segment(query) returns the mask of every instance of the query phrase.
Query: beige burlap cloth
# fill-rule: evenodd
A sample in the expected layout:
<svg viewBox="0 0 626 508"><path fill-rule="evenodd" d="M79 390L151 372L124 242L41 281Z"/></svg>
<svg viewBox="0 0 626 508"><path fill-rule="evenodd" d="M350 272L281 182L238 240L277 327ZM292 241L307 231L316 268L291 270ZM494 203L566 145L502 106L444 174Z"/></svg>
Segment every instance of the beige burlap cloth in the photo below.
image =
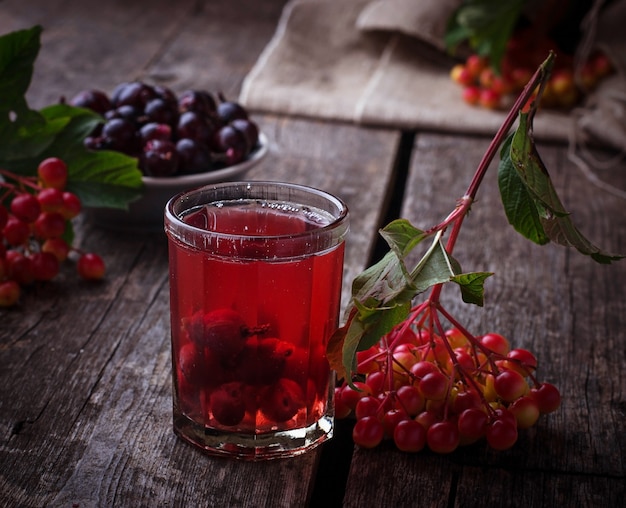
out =
<svg viewBox="0 0 626 508"><path fill-rule="evenodd" d="M253 111L306 116L368 125L493 135L502 123L506 112L469 106L461 100L461 89L449 77L452 60L443 50L443 36L448 18L461 0L291 0L285 7L274 36L244 81L239 101ZM535 120L534 134L541 139L568 141L578 117L566 113L542 110ZM626 139L618 136L618 144Z"/></svg>
<svg viewBox="0 0 626 508"><path fill-rule="evenodd" d="M439 130L443 131L493 134L502 122L505 113L469 106L462 101L460 88L448 77L452 61L428 42L441 41L444 27L442 9L416 11L406 4L437 4L455 7L456 1L436 0L422 2L383 0L379 2L368 0L292 0L286 6L274 36L245 80L239 100L247 107L257 111L308 116L370 125ZM536 119L535 132L539 136L565 140L571 120L565 115L547 112ZM424 35L425 41L413 36L409 29L414 26ZM390 3L398 4L397 8L383 8ZM438 17L429 17L429 12L438 12Z"/></svg>

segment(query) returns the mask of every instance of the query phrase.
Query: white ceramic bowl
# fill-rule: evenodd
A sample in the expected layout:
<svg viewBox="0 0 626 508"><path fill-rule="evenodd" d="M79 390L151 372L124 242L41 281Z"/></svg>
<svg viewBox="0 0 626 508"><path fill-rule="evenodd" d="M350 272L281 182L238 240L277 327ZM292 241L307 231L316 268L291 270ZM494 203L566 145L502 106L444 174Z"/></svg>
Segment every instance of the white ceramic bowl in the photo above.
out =
<svg viewBox="0 0 626 508"><path fill-rule="evenodd" d="M93 208L88 211L88 215L96 224L106 227L121 230L140 230L151 231L163 229L163 217L165 205L170 198L181 192L213 183L238 180L247 173L265 157L268 151L268 141L264 133L259 133L259 146L249 155L247 159L238 164L221 169L197 174L172 177L143 177L143 192L141 198L129 204L129 210L106 208Z"/></svg>

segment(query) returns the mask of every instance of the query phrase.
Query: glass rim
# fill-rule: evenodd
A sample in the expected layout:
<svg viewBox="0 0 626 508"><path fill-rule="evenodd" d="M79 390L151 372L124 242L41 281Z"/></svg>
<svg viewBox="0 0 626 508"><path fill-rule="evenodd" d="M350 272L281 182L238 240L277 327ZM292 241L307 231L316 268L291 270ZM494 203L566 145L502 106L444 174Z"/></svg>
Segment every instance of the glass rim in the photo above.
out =
<svg viewBox="0 0 626 508"><path fill-rule="evenodd" d="M348 230L347 220L349 212L346 203L340 198L326 191L307 185L277 181L242 181L220 182L180 192L169 199L165 207L165 229L167 233L172 227L181 228L217 238L230 239L244 239L253 241L262 239L274 241L297 239L309 236L318 236L331 233L345 224ZM292 189L296 191L314 195L330 203L337 209L338 213L332 215L332 220L327 224L302 232L276 235L263 234L263 235L227 233L204 229L184 222L174 210L174 206L187 197L201 194L206 191L223 189L230 187L240 187L248 189L252 194L248 196L243 195L238 198L233 198L232 201L247 199L266 199L270 201L297 204L301 206L307 206L299 203L297 197L292 200L282 198L262 197L258 196L251 191L255 188L272 187L278 189ZM226 199L217 199L213 202L227 201Z"/></svg>

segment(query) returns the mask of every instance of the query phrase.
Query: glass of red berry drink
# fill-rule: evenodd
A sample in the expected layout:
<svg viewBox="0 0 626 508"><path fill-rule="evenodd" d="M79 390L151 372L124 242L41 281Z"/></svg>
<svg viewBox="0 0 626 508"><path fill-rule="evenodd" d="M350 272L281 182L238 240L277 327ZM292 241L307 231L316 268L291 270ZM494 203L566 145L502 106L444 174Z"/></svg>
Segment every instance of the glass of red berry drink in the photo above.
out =
<svg viewBox="0 0 626 508"><path fill-rule="evenodd" d="M341 200L320 190L293 184L266 182L234 182L208 186L173 197L165 207L165 228L169 243L174 432L180 437L209 453L251 460L293 456L309 450L332 436L334 411L333 400L334 383L326 356L327 342L337 326L340 307L345 236L348 230L348 209Z"/></svg>

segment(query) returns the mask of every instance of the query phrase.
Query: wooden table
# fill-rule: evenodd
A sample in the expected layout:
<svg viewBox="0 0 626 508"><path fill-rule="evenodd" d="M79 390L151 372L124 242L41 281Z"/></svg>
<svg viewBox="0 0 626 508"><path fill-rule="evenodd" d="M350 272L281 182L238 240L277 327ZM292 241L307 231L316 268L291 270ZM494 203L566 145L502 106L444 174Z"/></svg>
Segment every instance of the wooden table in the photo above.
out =
<svg viewBox="0 0 626 508"><path fill-rule="evenodd" d="M563 395L562 407L520 435L518 443L509 451L493 452L481 443L446 455L401 453L388 443L370 451L353 448L350 421L338 421L334 440L299 458L261 463L245 463L207 457L176 438L171 430L171 379L166 241L163 233L120 233L95 226L83 217L76 224L78 246L101 253L109 267L104 283L93 285L79 281L68 266L53 283L38 285L27 291L17 307L0 311L0 505L8 507L177 506L347 506L509 506L584 507L617 506L623 503L626 461L626 261L605 266L558 246L538 247L521 238L505 223L492 167L463 230L455 254L466 269L496 272L486 285L486 304L483 309L461 303L456 291L444 290L443 302L477 334L495 330L538 355L540 378L558 385ZM236 98L243 79L273 33L285 0L129 1L101 2L82 0L0 1L0 32L43 24L43 45L28 98L32 107L42 107L93 85L108 91L123 80L140 79L167 84L177 91L193 87L221 91ZM291 181L331 190L347 201L353 218L347 251L344 298L353 277L379 256L377 228L399 215L424 228L440 222L463 193L489 141L486 137L379 129L279 116L255 116L271 142L270 155L254 172L254 178ZM541 145L541 151L558 190L581 230L605 249L626 253L625 201L596 188L568 161L564 145ZM626 164L601 174L605 181L626 190Z"/></svg>

